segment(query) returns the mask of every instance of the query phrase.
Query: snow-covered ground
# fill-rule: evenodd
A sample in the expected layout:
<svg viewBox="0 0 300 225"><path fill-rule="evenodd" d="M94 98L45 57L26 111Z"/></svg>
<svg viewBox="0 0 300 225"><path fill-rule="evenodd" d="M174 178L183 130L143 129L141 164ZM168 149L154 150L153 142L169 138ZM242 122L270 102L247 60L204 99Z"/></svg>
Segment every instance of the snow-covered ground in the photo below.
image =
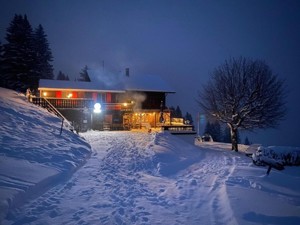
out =
<svg viewBox="0 0 300 225"><path fill-rule="evenodd" d="M251 159L242 152L237 153L229 151L231 145L220 143L200 143L196 146L191 145L177 137L166 133L155 132L151 133L134 131L128 132L104 132L91 131L80 134L90 145L93 153L83 166L77 170L69 180L55 183L56 185L36 199L30 201L15 210L10 210L6 217L2 220L2 224L147 224L276 224L300 224L300 167L287 167L283 171L272 170L269 176L265 176L267 168L254 166ZM1 122L4 115L10 113L18 115L15 119L11 117L5 128L1 127L1 173L0 180L1 202L5 199L6 192L2 192L6 180L10 179L10 184L18 190L17 185L20 181L24 185L38 174L49 175L61 170L68 171L66 164L72 164L74 169L80 165L88 155L89 149L87 144L73 133L66 131L59 137L58 125L47 123L29 126L27 120L30 114L40 117L40 121L56 120L51 115L29 104L20 96L10 92L13 98L18 99L17 105L10 105L11 111L2 106L8 103L1 96ZM21 135L21 131L16 132L16 125L13 130L8 123L21 123L16 118L20 116L27 125L30 135ZM58 157L66 158L69 163L60 160L55 164L55 160L46 163L41 160L36 162L38 158L54 158L57 152ZM29 174L22 171L13 166L25 163L24 168L32 169ZM5 161L9 150L16 152L10 157L10 161ZM33 160L26 158L24 147L32 156ZM24 105L24 111L19 114L18 104ZM46 134L45 129L52 130L50 139ZM13 160L20 160L19 153L23 156L21 163L17 161L12 164ZM39 134L38 139L30 137ZM46 186L53 185L52 182L47 182ZM20 172L21 178L15 178ZM36 151L40 156L34 157ZM72 157L73 149L77 149ZM54 153L49 157L48 152ZM58 142L63 138L65 142ZM245 150L245 145L240 147ZM78 158L79 163L73 158ZM45 167L45 171L39 169Z"/></svg>
<svg viewBox="0 0 300 225"><path fill-rule="evenodd" d="M64 129L60 136L60 132L61 120L52 114L28 102L23 94L19 94L13 91L2 88L0 88L0 119L1 123L0 130L0 225L2 219L10 208L22 205L26 199L32 198L38 196L52 186L64 180L72 174L78 167L84 163L91 153L90 145L84 140L77 135L68 130Z"/></svg>

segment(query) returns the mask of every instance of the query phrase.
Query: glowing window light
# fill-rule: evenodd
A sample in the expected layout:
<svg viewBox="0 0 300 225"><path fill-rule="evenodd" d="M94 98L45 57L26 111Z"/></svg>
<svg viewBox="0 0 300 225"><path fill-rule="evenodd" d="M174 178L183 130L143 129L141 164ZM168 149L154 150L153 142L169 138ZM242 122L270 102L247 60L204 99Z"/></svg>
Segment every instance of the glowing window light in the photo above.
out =
<svg viewBox="0 0 300 225"><path fill-rule="evenodd" d="M95 103L94 108L94 113L101 113L101 104L99 103Z"/></svg>

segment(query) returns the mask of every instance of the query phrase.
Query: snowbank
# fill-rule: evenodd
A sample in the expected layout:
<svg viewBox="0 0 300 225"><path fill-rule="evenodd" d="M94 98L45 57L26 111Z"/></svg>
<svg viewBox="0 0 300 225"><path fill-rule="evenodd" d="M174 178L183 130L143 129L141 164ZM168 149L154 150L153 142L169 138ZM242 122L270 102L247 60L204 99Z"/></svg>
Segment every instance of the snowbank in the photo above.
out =
<svg viewBox="0 0 300 225"><path fill-rule="evenodd" d="M58 181L67 177L85 162L86 158L90 156L91 150L89 144L72 132L68 130L64 130L60 136L60 119L45 110L27 102L25 96L11 90L0 88L0 122L1 120L0 132L0 222L10 208L19 206L29 198L37 196L53 185Z"/></svg>
<svg viewBox="0 0 300 225"><path fill-rule="evenodd" d="M259 164L264 165L264 162L278 163L284 166L286 165L289 166L299 166L300 164L300 148L296 147L276 146L271 146L267 147L260 146L257 150L252 156L254 162L259 165Z"/></svg>
<svg viewBox="0 0 300 225"><path fill-rule="evenodd" d="M155 154L154 161L157 165L158 173L165 176L169 176L175 174L179 171L186 168L195 162L201 160L201 152L193 145L189 144L185 141L178 137L173 135L168 132L161 133L157 133L155 139L153 150Z"/></svg>

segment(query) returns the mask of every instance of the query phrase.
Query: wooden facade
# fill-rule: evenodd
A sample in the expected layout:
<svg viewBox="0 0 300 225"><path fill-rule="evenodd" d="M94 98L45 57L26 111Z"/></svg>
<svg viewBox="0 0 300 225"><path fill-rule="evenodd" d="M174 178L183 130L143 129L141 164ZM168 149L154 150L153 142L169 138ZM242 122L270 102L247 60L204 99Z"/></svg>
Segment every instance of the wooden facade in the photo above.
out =
<svg viewBox="0 0 300 225"><path fill-rule="evenodd" d="M39 87L39 93L40 97L32 99L35 104L42 104L43 98L45 98L67 118L73 125L76 130L81 131L85 131L89 129L102 130L118 130L141 129L147 129L155 127L159 127L166 123L170 123L170 112L165 109L166 97L166 93L164 92L114 90L114 91L77 89L67 88L49 88ZM94 105L98 102L101 106L100 112L94 112Z"/></svg>

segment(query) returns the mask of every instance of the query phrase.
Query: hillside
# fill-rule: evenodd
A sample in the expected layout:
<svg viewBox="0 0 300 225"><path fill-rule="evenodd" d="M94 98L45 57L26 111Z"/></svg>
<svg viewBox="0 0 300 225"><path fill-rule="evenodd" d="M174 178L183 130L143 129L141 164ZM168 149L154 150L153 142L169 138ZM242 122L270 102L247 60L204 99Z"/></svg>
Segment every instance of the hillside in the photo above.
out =
<svg viewBox="0 0 300 225"><path fill-rule="evenodd" d="M42 193L50 187L69 176L81 165L85 162L91 151L90 146L82 138L68 130L64 130L60 136L60 127L61 123L60 119L44 110L28 102L23 94L19 94L8 89L0 88L0 119L1 123L0 130L0 222L9 208L21 205L27 199L37 196Z"/></svg>

